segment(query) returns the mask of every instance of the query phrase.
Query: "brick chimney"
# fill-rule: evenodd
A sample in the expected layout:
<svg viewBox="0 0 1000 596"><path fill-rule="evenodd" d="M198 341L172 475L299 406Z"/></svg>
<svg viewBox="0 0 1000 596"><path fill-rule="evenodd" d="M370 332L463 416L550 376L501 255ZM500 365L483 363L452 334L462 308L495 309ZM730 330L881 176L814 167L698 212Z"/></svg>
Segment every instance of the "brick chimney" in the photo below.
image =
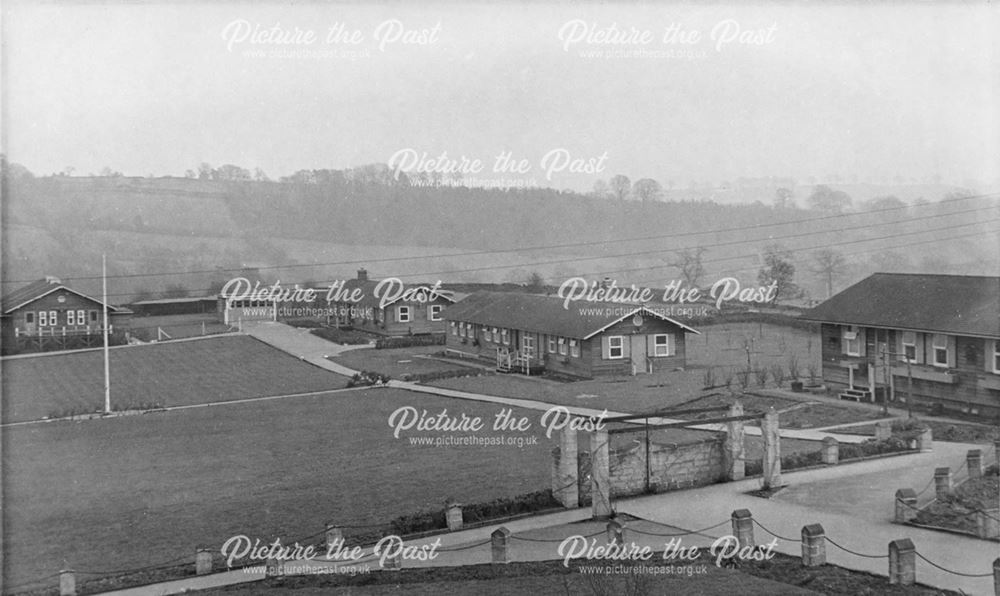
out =
<svg viewBox="0 0 1000 596"><path fill-rule="evenodd" d="M368 281L368 273L366 269L362 268L357 270L357 279L360 281Z"/></svg>
<svg viewBox="0 0 1000 596"><path fill-rule="evenodd" d="M59 278L52 276L47 276L46 275L45 280L47 283L55 285L56 284L60 284L61 282Z"/></svg>

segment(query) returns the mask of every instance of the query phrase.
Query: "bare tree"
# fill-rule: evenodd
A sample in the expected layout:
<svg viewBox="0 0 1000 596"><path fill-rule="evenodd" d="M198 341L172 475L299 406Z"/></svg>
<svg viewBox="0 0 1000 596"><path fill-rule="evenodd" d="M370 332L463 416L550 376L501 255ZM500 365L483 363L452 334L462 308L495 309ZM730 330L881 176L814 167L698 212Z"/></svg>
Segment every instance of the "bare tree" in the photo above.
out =
<svg viewBox="0 0 1000 596"><path fill-rule="evenodd" d="M828 248L816 251L812 254L813 258L813 264L811 271L818 276L825 282L827 290L827 298L831 297L833 293L833 287L834 281L839 279L844 275L846 267L846 259L840 252Z"/></svg>
<svg viewBox="0 0 1000 596"><path fill-rule="evenodd" d="M633 186L632 190L637 199L644 203L659 201L662 198L663 192L662 186L655 179L645 178L637 181Z"/></svg>
<svg viewBox="0 0 1000 596"><path fill-rule="evenodd" d="M704 276L705 272L703 264L703 255L707 252L705 248L700 247L693 249L684 249L676 252L675 257L670 263L671 266L679 269L682 275L689 286L697 287L700 279Z"/></svg>
<svg viewBox="0 0 1000 596"><path fill-rule="evenodd" d="M619 201L623 201L627 199L631 193L631 180L626 176L620 174L610 178L609 185L613 196Z"/></svg>

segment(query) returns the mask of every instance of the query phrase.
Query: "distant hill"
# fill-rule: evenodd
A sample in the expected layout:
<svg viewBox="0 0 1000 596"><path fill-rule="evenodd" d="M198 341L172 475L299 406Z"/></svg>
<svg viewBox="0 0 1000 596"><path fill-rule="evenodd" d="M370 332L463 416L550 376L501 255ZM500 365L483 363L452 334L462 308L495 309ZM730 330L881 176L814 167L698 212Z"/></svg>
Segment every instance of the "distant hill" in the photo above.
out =
<svg viewBox="0 0 1000 596"><path fill-rule="evenodd" d="M987 223L998 216L996 199L960 200L837 218L803 208L773 208L774 189L733 189L726 191L754 204L719 204L723 199L666 190L666 203L621 202L549 189L490 190L455 187L419 187L383 181L359 181L332 174L319 181L295 179L284 182L225 181L178 178L75 177L20 178L7 181L4 200L3 260L5 280L35 279L47 274L72 279L100 274L100 254L108 254L109 269L112 279L112 301L126 302L139 292L158 294L170 288L201 295L235 274L216 270L258 267L266 278L292 282L353 276L356 268L366 266L374 277L396 276L457 282L525 281L536 271L551 285L573 275L617 278L620 284L652 283L681 276L673 263L679 249L704 247L705 279L731 275L754 284L763 246L777 241L792 253L799 283L815 298L826 297L826 283L813 270L815 250L828 247L844 254L847 264L835 280L836 290L876 270L997 274L997 226ZM858 203L880 196L937 201L960 190L950 186L838 186ZM795 202L802 207L812 187L795 187ZM75 282L84 291L99 291L97 280ZM188 272L181 275L138 277L161 272Z"/></svg>

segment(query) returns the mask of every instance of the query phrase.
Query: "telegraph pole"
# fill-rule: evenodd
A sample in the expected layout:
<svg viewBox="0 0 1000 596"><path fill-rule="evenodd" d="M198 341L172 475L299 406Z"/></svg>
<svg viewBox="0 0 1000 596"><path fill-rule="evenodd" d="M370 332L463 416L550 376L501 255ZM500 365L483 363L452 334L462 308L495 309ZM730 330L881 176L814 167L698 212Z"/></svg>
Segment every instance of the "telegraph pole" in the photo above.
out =
<svg viewBox="0 0 1000 596"><path fill-rule="evenodd" d="M102 254L102 277L103 297L102 301L103 319L103 343L104 365L104 393L105 397L104 408L104 414L111 414L110 389L109 350L108 311L107 300L106 255Z"/></svg>

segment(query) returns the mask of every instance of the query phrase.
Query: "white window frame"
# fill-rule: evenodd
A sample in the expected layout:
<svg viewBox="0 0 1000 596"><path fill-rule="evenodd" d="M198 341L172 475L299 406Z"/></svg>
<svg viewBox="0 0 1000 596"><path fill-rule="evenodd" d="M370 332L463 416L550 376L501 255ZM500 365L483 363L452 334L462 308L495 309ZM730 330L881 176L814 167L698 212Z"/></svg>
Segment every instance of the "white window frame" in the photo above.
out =
<svg viewBox="0 0 1000 596"><path fill-rule="evenodd" d="M484 341L491 342L493 341L492 336L491 327L487 327L483 326Z"/></svg>
<svg viewBox="0 0 1000 596"><path fill-rule="evenodd" d="M654 334L653 339L653 355L656 357L665 357L670 356L670 345L669 334ZM663 339L663 344L659 343L661 338Z"/></svg>
<svg viewBox="0 0 1000 596"><path fill-rule="evenodd" d="M37 319L38 319L38 327L44 327L48 326L48 315L47 311L39 311Z"/></svg>
<svg viewBox="0 0 1000 596"><path fill-rule="evenodd" d="M568 353L567 349L566 338L560 336L557 341L558 349L558 353L561 355L565 355Z"/></svg>
<svg viewBox="0 0 1000 596"><path fill-rule="evenodd" d="M580 348L579 343L577 339L569 339L570 355L572 357L580 357Z"/></svg>
<svg viewBox="0 0 1000 596"><path fill-rule="evenodd" d="M49 310L49 325L53 327L58 325L58 313L54 310Z"/></svg>
<svg viewBox="0 0 1000 596"><path fill-rule="evenodd" d="M902 331L901 340L902 351L901 358L903 362L913 363L917 363L917 333L912 331ZM907 348L912 348L914 356L910 357L907 354ZM909 337L912 341L908 341Z"/></svg>
<svg viewBox="0 0 1000 596"><path fill-rule="evenodd" d="M77 310L77 325L80 326L86 325L86 318L84 310Z"/></svg>
<svg viewBox="0 0 1000 596"><path fill-rule="evenodd" d="M522 338L522 353L529 358L533 358L535 355L535 351L536 345L534 336L525 334Z"/></svg>
<svg viewBox="0 0 1000 596"><path fill-rule="evenodd" d="M451 334L454 336L458 336L458 326L455 321L450 321Z"/></svg>
<svg viewBox="0 0 1000 596"><path fill-rule="evenodd" d="M510 345L510 338L509 329L505 328L501 328L501 341L503 345Z"/></svg>
<svg viewBox="0 0 1000 596"><path fill-rule="evenodd" d="M843 340L845 343L845 353L849 356L860 357L861 353L861 332L859 327L853 325L845 327L842 336ZM852 345L854 348L852 351Z"/></svg>
<svg viewBox="0 0 1000 596"><path fill-rule="evenodd" d="M476 335L475 332L475 328L473 324L469 323L467 326L467 338L475 340Z"/></svg>
<svg viewBox="0 0 1000 596"><path fill-rule="evenodd" d="M1000 340L993 341L992 365L992 373L1000 373Z"/></svg>
<svg viewBox="0 0 1000 596"><path fill-rule="evenodd" d="M74 310L67 310L67 325L72 326L76 326L76 318Z"/></svg>
<svg viewBox="0 0 1000 596"><path fill-rule="evenodd" d="M624 359L624 336L608 336L608 359Z"/></svg>
<svg viewBox="0 0 1000 596"><path fill-rule="evenodd" d="M556 353L556 336L548 336L547 345L547 349L548 353Z"/></svg>
<svg viewBox="0 0 1000 596"><path fill-rule="evenodd" d="M428 308L428 317L430 321L441 321L442 305L430 305Z"/></svg>
<svg viewBox="0 0 1000 596"><path fill-rule="evenodd" d="M396 319L397 317L397 322L404 323L408 323L412 321L410 306L406 305L398 305L397 308Z"/></svg>
<svg viewBox="0 0 1000 596"><path fill-rule="evenodd" d="M941 334L932 334L932 364L936 367L947 368L950 357L948 336ZM938 361L938 360L939 350L944 356L944 363ZM943 346L938 344L940 338L943 342Z"/></svg>

